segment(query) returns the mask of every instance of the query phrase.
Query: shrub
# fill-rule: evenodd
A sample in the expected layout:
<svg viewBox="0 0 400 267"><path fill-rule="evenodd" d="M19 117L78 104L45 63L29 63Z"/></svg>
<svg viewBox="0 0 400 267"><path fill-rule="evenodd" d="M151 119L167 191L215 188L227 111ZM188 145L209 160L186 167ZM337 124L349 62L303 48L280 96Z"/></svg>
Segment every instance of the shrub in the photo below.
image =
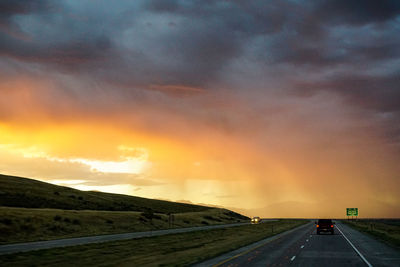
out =
<svg viewBox="0 0 400 267"><path fill-rule="evenodd" d="M211 216L207 215L202 218L204 218L208 220L213 220L214 221L221 222L223 221L218 218L215 218Z"/></svg>
<svg viewBox="0 0 400 267"><path fill-rule="evenodd" d="M49 229L49 230L57 232L62 231L66 230L65 229L65 228L59 225L52 225Z"/></svg>
<svg viewBox="0 0 400 267"><path fill-rule="evenodd" d="M54 220L57 221L61 221L62 217L58 215L56 215L55 217L54 215Z"/></svg>
<svg viewBox="0 0 400 267"><path fill-rule="evenodd" d="M162 217L159 215L153 214L153 218L156 219L160 219L161 221Z"/></svg>
<svg viewBox="0 0 400 267"><path fill-rule="evenodd" d="M142 216L146 218L147 219L152 220L154 218L154 214L152 210L150 209L146 209L146 211L142 212L141 215Z"/></svg>
<svg viewBox="0 0 400 267"><path fill-rule="evenodd" d="M31 232L32 232L36 229L30 224L24 224L20 226L20 229L24 231Z"/></svg>
<svg viewBox="0 0 400 267"><path fill-rule="evenodd" d="M0 219L0 223L2 223L6 225L11 225L12 224L12 220L8 218L2 218L4 219Z"/></svg>

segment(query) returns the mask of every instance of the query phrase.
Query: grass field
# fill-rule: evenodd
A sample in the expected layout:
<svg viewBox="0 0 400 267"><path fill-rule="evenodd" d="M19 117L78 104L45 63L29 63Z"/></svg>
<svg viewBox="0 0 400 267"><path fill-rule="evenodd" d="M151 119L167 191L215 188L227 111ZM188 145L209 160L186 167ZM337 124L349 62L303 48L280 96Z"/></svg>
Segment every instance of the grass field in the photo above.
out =
<svg viewBox="0 0 400 267"><path fill-rule="evenodd" d="M51 184L31 179L4 175L0 175L0 206L34 208L47 208L73 210L98 210L121 211L145 211L150 209L154 212L167 214L172 213L195 212L210 209L210 207L181 203L116 194L90 191L82 191L66 187Z"/></svg>
<svg viewBox="0 0 400 267"><path fill-rule="evenodd" d="M371 235L379 240L383 241L399 249L400 249L400 219L360 219L356 221L351 221L343 220L343 222L352 227L360 231Z"/></svg>
<svg viewBox="0 0 400 267"><path fill-rule="evenodd" d="M34 252L20 253L0 256L0 265L5 266L117 266L186 266L212 258L221 254L260 240L272 235L285 231L305 223L309 221L303 220L281 220L276 222L269 222L256 225L250 225L228 228L177 234L147 238L78 246L72 247L43 250ZM271 232L273 226L274 233Z"/></svg>
<svg viewBox="0 0 400 267"><path fill-rule="evenodd" d="M52 209L38 209L22 208L0 207L0 244L31 241L45 240L93 235L143 231L169 228L168 215L159 213L149 214L141 212L119 211L80 211ZM173 228L200 226L218 224L223 224L248 221L237 217L237 214L228 210L220 209L209 209L204 211L179 213L174 214L174 219Z"/></svg>

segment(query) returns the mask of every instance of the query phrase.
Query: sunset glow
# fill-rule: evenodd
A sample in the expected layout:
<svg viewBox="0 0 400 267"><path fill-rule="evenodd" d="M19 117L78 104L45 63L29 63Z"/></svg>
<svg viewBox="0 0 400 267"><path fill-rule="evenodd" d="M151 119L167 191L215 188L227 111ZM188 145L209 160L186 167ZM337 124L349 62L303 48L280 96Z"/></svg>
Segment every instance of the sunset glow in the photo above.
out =
<svg viewBox="0 0 400 267"><path fill-rule="evenodd" d="M83 190L96 190L169 200L223 206L246 214L267 217L315 217L319 216L344 217L346 207L359 207L361 217L400 217L400 88L398 72L400 68L400 37L390 35L400 29L398 13L382 21L374 17L357 20L331 20L317 12L318 8L287 0L287 8L300 11L292 19L271 15L283 8L277 3L264 7L265 19L250 15L258 8L241 8L230 2L208 8L188 5L186 11L140 1L120 3L109 9L104 5L96 5L97 12L83 12L94 8L91 1L62 1L37 10L33 7L9 14L0 30L2 41L0 60L0 173L38 179ZM110 21L99 24L102 17L109 17ZM313 26L302 28L306 22ZM324 27L326 34L319 32Z"/></svg>

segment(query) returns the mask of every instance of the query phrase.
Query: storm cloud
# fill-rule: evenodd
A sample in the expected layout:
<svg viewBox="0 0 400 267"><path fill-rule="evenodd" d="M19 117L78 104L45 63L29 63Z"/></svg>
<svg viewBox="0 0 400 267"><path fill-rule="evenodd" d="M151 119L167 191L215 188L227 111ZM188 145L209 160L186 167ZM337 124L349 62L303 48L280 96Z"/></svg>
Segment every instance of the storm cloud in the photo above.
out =
<svg viewBox="0 0 400 267"><path fill-rule="evenodd" d="M370 178L369 173L379 174L384 169L392 185L399 181L394 162L400 157L400 4L398 0L366 1L348 0L224 1L176 0L126 1L51 1L1 1L0 6L0 119L4 122L20 121L34 125L41 120L50 120L57 123L71 120L80 122L104 120L111 126L158 135L182 144L200 153L206 146L209 159L225 161L229 157L206 144L208 136L233 148L229 155L237 157L229 163L242 160L250 165L269 166L262 158L266 155L292 170L302 172L300 155L305 151L311 160L327 159L321 165L330 168L325 162L341 161L337 165L344 170L351 169L360 177L365 174L365 186L369 188L377 178ZM371 147L371 151L387 149L373 171L362 173L345 162L360 159L363 166L373 167L372 160L364 158L366 147ZM268 182L259 177L265 174L260 170L253 173L257 182L271 188L269 193L273 196L273 171L267 172ZM244 155L233 149L241 141L250 152L253 163L246 162ZM322 174L323 167L318 171L305 173L302 178L307 186L313 185L310 177ZM238 192L218 192L218 195L236 195ZM284 178L296 184L296 178ZM344 148L352 150L345 153Z"/></svg>
<svg viewBox="0 0 400 267"><path fill-rule="evenodd" d="M111 7L103 0L94 5L91 1L2 1L1 6L0 53L4 61L1 66L3 75L15 72L38 76L51 74L56 76L60 73L66 77L55 80L62 93L76 99L78 103L95 94L110 96L123 94L126 101L153 101L146 91L163 93L172 98L182 95L190 95L194 92L213 91L228 87L245 95L251 95L255 88L263 87L267 97L271 88L296 95L307 95L321 91L328 91L363 109L372 110L377 113L390 113L393 120L389 124L398 121L400 77L400 45L399 24L400 4L396 1L333 1L325 0L309 2L297 1L250 1L153 1L118 2ZM83 83L68 81L75 76L79 76ZM98 89L89 89L94 83ZM244 89L242 84L249 84Z"/></svg>

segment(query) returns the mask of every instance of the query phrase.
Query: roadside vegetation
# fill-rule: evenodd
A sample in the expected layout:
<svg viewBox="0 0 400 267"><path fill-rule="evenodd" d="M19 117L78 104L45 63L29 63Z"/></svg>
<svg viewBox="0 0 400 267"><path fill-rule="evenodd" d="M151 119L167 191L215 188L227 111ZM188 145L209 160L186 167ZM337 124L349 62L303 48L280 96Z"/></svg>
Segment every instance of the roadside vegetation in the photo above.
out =
<svg viewBox="0 0 400 267"><path fill-rule="evenodd" d="M155 230L161 229L176 228L232 223L249 221L248 219L228 210L222 209L209 209L204 211L180 213L173 214L173 222L170 223L169 215L160 213L154 213L150 210L143 212L121 211L92 211L86 210L82 211L51 209L36 209L22 208L0 207L0 244L57 239L75 237L106 234Z"/></svg>
<svg viewBox="0 0 400 267"><path fill-rule="evenodd" d="M308 220L281 220L257 224L227 228L168 235L155 237L85 245L70 247L44 250L0 256L0 265L17 266L130 266L186 266L212 258L224 253L252 243L268 237L293 228L308 222Z"/></svg>
<svg viewBox="0 0 400 267"><path fill-rule="evenodd" d="M345 220L341 221L343 222L359 231L366 233L370 235L399 249L400 249L400 219L360 219L356 221L351 221Z"/></svg>

